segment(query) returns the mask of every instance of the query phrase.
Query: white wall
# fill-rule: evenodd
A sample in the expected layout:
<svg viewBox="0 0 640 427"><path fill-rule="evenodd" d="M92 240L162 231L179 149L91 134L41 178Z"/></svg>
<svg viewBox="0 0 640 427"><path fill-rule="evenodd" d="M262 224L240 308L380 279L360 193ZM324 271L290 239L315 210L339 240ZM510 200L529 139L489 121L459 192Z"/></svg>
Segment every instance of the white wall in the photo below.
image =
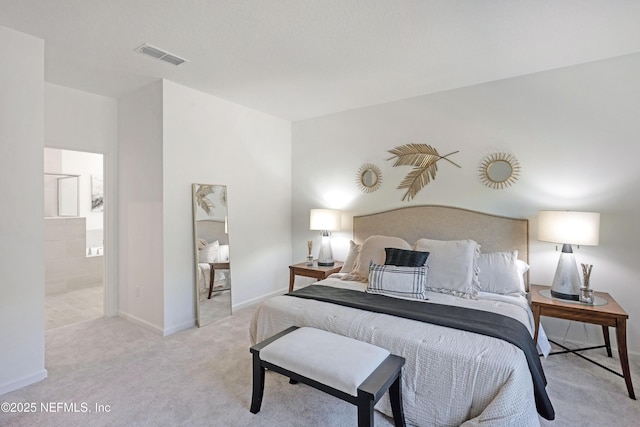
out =
<svg viewBox="0 0 640 427"><path fill-rule="evenodd" d="M2 240L0 247L0 342L0 395L47 377L44 363L44 270L43 215L44 185L42 175L43 159L44 107L44 44L43 40L0 26L0 56L6 61L0 69L0 169L0 201L0 233Z"/></svg>
<svg viewBox="0 0 640 427"><path fill-rule="evenodd" d="M536 241L536 217L538 210L548 209L596 211L602 214L600 246L583 247L576 251L576 260L594 264L591 282L594 289L611 293L629 313L628 342L631 351L640 353L640 303L640 288L637 283L640 272L638 240L640 236L640 173L637 165L640 154L640 78L640 53L604 61L365 108L294 123L293 128L293 258L302 261L306 253L306 240L313 239L318 243L318 235L308 230L309 209L317 207L341 208L347 211L343 219L348 229L336 234L334 250L337 258L345 253L350 231L351 214L369 213L401 206L424 204L445 204L510 216L530 218L531 279L532 283L551 283L558 257L553 244ZM429 143L443 154L458 150L450 159L461 165L461 169L439 161L436 179L421 191L412 202L400 202L404 191L395 189L410 168L393 168L387 150L410 142ZM511 152L523 166L521 176L514 186L505 190L494 190L482 185L477 174L479 163L486 154L500 151ZM361 193L355 184L356 171L365 162L377 163L383 174L382 189L370 194ZM600 327L571 326L569 339L580 342L602 338ZM551 336L563 337L567 322L550 319L542 319Z"/></svg>
<svg viewBox="0 0 640 427"><path fill-rule="evenodd" d="M157 82L132 93L118 100L118 138L119 142L118 159L118 193L119 273L118 290L120 315L150 328L160 333L164 332L164 312L163 261L164 257L163 210L162 95L162 83Z"/></svg>
<svg viewBox="0 0 640 427"><path fill-rule="evenodd" d="M232 287L232 303L236 308L281 291L286 287L291 254L290 224L291 218L291 123L168 81L161 81L119 100L120 146L120 310L122 314L166 335L194 325L195 316L194 273L191 183L227 185Z"/></svg>
<svg viewBox="0 0 640 427"><path fill-rule="evenodd" d="M232 303L234 307L242 306L271 293L278 292L286 286L291 255L291 123L168 81L164 81L164 219L165 241L164 267L165 283L165 328L175 330L194 319L194 268L191 187L192 183L227 185L232 291Z"/></svg>

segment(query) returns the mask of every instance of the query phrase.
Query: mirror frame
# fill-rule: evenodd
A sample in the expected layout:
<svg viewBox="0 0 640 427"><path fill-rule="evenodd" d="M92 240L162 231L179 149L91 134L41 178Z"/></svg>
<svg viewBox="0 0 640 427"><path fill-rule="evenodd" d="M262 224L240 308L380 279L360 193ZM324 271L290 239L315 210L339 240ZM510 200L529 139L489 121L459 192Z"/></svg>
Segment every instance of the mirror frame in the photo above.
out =
<svg viewBox="0 0 640 427"><path fill-rule="evenodd" d="M521 169L519 162L512 154L500 152L501 153L493 153L485 157L481 162L478 170L481 182L486 186L495 189L504 189L514 184L518 179ZM498 163L505 163L509 165L511 169L510 174L505 178L499 178L491 175L491 167L496 165Z"/></svg>
<svg viewBox="0 0 640 427"><path fill-rule="evenodd" d="M368 193L374 192L381 186L382 182L382 176L380 168L374 164L366 163L361 166L358 171L356 177L356 181L361 191ZM370 185L366 184L364 176L368 173L372 173L376 179L374 183Z"/></svg>
<svg viewBox="0 0 640 427"><path fill-rule="evenodd" d="M227 186L223 185L192 183L192 204L193 238L194 258L195 274L194 279L196 323L199 328L232 315L232 306L231 293L232 291L230 261L219 263L226 264L228 268L220 268L220 270L227 270L229 283L229 301L228 308L220 315L209 317L205 319L203 315L203 308L200 301L201 295L201 290L199 284L199 275L201 274L198 260L199 256L199 237L198 222L207 220L199 217L198 211L204 212L204 214L212 216L211 222L219 222L223 223L224 231L226 235L226 239L219 239L229 245L227 193ZM225 213L223 220L215 219L209 209L215 209L216 206L220 207L224 207ZM224 190L219 194L213 191L199 194L199 190L205 186L213 188L221 186ZM222 294L214 290L214 294L207 298L208 301Z"/></svg>

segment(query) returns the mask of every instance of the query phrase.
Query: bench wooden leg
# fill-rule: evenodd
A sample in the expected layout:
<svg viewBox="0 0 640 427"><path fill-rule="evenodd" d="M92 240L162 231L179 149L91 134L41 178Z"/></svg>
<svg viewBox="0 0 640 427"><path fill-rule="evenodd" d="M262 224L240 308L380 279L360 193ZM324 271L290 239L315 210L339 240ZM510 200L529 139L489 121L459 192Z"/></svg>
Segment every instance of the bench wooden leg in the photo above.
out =
<svg viewBox="0 0 640 427"><path fill-rule="evenodd" d="M262 365L258 352L253 353L253 381L252 398L250 412L257 414L260 410L264 392L265 374L265 369Z"/></svg>
<svg viewBox="0 0 640 427"><path fill-rule="evenodd" d="M373 427L374 423L374 408L375 402L363 396L359 396L357 401L358 423L358 427Z"/></svg>
<svg viewBox="0 0 640 427"><path fill-rule="evenodd" d="M401 375L398 375L397 379L393 382L389 389L390 400L395 427L406 427L404 416L401 389L402 386L401 381Z"/></svg>

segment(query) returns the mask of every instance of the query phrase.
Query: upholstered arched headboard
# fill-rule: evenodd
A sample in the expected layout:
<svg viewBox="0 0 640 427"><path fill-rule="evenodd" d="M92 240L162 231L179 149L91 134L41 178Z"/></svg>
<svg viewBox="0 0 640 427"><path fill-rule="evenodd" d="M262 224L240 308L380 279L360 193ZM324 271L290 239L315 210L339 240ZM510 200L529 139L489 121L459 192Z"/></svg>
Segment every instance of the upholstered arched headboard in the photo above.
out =
<svg viewBox="0 0 640 427"><path fill-rule="evenodd" d="M205 240L210 243L218 240L220 245L228 245L228 235L225 231L225 225L224 221L208 220L197 220L197 237Z"/></svg>
<svg viewBox="0 0 640 427"><path fill-rule="evenodd" d="M425 205L400 208L373 214L354 216L353 221L354 242L361 243L370 235L383 235L400 237L412 244L420 238L426 238L444 240L472 239L481 245L481 251L485 253L503 251L518 250L518 258L528 263L529 251L529 230L528 219L517 219L474 211L460 208L434 205ZM524 279L528 287L528 272Z"/></svg>

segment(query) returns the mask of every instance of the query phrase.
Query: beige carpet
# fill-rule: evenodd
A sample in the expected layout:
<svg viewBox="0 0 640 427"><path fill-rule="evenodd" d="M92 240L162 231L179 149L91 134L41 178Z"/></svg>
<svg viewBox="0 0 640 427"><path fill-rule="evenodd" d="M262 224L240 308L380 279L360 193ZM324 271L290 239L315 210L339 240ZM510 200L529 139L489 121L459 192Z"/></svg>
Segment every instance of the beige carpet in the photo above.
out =
<svg viewBox="0 0 640 427"><path fill-rule="evenodd" d="M0 401L19 404L34 403L38 410L34 413L12 414L0 413L0 425L7 426L354 426L356 421L355 407L301 384L291 386L282 376L268 372L262 411L255 416L249 412L251 389L251 357L249 351L248 324L253 309L244 309L227 318L200 329L195 328L164 338L119 318L101 318L48 331L46 337L46 366L49 372L49 379L0 397ZM640 419L640 403L627 397L624 380L574 356L560 355L551 357L543 363L549 382L548 391L557 412L556 422L541 421L543 425L562 426L637 426ZM633 380L640 385L640 359L632 357ZM600 359L618 369L618 357L608 360L601 350L597 350ZM386 417L376 413L376 426L392 426ZM69 408L79 412L64 412L64 403ZM42 404L50 409L49 413L43 412ZM96 411L97 404L104 412Z"/></svg>

